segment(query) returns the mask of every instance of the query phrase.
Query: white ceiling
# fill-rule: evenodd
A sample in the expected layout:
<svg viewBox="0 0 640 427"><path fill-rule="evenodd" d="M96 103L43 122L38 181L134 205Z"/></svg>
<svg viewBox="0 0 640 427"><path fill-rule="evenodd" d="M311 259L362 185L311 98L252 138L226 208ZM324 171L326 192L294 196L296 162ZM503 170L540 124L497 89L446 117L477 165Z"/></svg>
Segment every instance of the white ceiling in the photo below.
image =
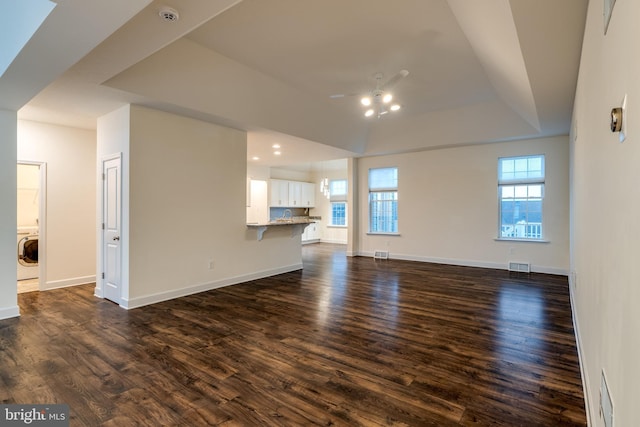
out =
<svg viewBox="0 0 640 427"><path fill-rule="evenodd" d="M394 0L326 0L319 2L292 0L235 0L107 1L59 0L54 11L0 80L0 108L18 109L20 118L88 128L96 127L96 118L130 102L179 113L248 131L248 157L260 156L259 164L278 166L348 157L412 151L439 147L568 134L588 0ZM374 73L381 72L389 78L403 68L411 72L392 89L403 109L380 118L365 119L357 97L329 98L336 93L365 93L375 87ZM174 7L180 15L178 22L164 23L157 14L163 5ZM277 142L282 145L282 155L274 156L271 146Z"/></svg>

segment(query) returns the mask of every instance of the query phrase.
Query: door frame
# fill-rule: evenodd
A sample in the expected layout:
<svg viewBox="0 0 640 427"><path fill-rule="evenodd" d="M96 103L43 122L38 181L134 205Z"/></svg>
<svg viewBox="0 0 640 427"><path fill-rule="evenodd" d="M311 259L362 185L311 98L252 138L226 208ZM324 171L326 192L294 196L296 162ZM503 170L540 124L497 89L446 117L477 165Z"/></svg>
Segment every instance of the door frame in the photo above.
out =
<svg viewBox="0 0 640 427"><path fill-rule="evenodd" d="M33 165L39 167L39 192L38 201L39 205L38 214L38 291L46 290L46 263L47 219L47 163L42 161L17 160L17 165Z"/></svg>
<svg viewBox="0 0 640 427"><path fill-rule="evenodd" d="M101 157L97 177L97 185L99 188L98 194L101 196L98 199L98 221L97 228L98 238L96 239L98 247L97 250L97 259L96 284L94 296L104 299L104 287L105 279L104 275L106 263L105 258L106 254L104 250L104 232L102 225L105 221L104 211L105 207L105 186L104 167L106 162L118 159L120 160L120 189L119 193L121 198L120 208L121 219L124 218L123 205L123 156L121 152L111 154ZM125 298L123 284L123 255L124 250L121 239L120 248L120 284L121 288L120 299L121 300L117 302L121 307ZM120 234L123 234L123 226L121 221L120 228L121 226Z"/></svg>

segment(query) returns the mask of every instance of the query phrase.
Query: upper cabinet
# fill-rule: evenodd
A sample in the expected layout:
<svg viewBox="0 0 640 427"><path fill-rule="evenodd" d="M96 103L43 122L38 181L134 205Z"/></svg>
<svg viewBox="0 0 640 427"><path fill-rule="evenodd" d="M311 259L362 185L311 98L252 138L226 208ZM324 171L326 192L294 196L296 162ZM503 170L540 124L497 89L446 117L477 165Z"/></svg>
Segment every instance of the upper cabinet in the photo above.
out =
<svg viewBox="0 0 640 427"><path fill-rule="evenodd" d="M315 184L311 183L303 182L302 185L302 191L301 202L303 207L315 207Z"/></svg>
<svg viewBox="0 0 640 427"><path fill-rule="evenodd" d="M284 180L270 179L270 207L289 207L289 182Z"/></svg>
<svg viewBox="0 0 640 427"><path fill-rule="evenodd" d="M307 208L314 207L315 201L314 184L296 181L291 181L275 179L270 179L270 207L298 207Z"/></svg>
<svg viewBox="0 0 640 427"><path fill-rule="evenodd" d="M302 182L292 181L288 181L288 207L302 207Z"/></svg>

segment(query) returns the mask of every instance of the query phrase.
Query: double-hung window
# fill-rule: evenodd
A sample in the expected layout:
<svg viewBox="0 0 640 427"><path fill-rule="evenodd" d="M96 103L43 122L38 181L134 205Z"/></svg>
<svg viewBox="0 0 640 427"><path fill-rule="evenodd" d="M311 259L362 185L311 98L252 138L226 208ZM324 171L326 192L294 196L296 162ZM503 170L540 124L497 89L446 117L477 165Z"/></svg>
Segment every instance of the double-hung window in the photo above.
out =
<svg viewBox="0 0 640 427"><path fill-rule="evenodd" d="M340 180L331 180L329 184L331 215L331 226L346 226L347 192L347 180L342 179Z"/></svg>
<svg viewBox="0 0 640 427"><path fill-rule="evenodd" d="M539 240L543 238L543 221L542 217L545 179L545 160L544 155L534 155L531 156L499 158L498 167L499 223L499 238Z"/></svg>
<svg viewBox="0 0 640 427"><path fill-rule="evenodd" d="M369 233L398 233L398 171L396 167L391 168L377 168L369 170Z"/></svg>

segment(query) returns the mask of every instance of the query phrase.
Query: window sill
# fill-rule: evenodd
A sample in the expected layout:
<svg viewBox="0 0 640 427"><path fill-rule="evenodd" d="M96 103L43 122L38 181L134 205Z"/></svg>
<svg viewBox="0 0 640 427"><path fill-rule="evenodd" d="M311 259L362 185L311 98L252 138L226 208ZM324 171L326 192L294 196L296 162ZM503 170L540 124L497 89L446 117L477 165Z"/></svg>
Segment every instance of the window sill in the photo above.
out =
<svg viewBox="0 0 640 427"><path fill-rule="evenodd" d="M346 229L349 227L346 225L327 225L327 228L335 228L342 229Z"/></svg>
<svg viewBox="0 0 640 427"><path fill-rule="evenodd" d="M498 241L520 242L543 243L550 243L550 241L549 240L541 239L537 239L517 238L504 237L500 237L493 240Z"/></svg>
<svg viewBox="0 0 640 427"><path fill-rule="evenodd" d="M368 232L365 234L370 235L377 235L394 236L400 236L400 233L398 232Z"/></svg>

